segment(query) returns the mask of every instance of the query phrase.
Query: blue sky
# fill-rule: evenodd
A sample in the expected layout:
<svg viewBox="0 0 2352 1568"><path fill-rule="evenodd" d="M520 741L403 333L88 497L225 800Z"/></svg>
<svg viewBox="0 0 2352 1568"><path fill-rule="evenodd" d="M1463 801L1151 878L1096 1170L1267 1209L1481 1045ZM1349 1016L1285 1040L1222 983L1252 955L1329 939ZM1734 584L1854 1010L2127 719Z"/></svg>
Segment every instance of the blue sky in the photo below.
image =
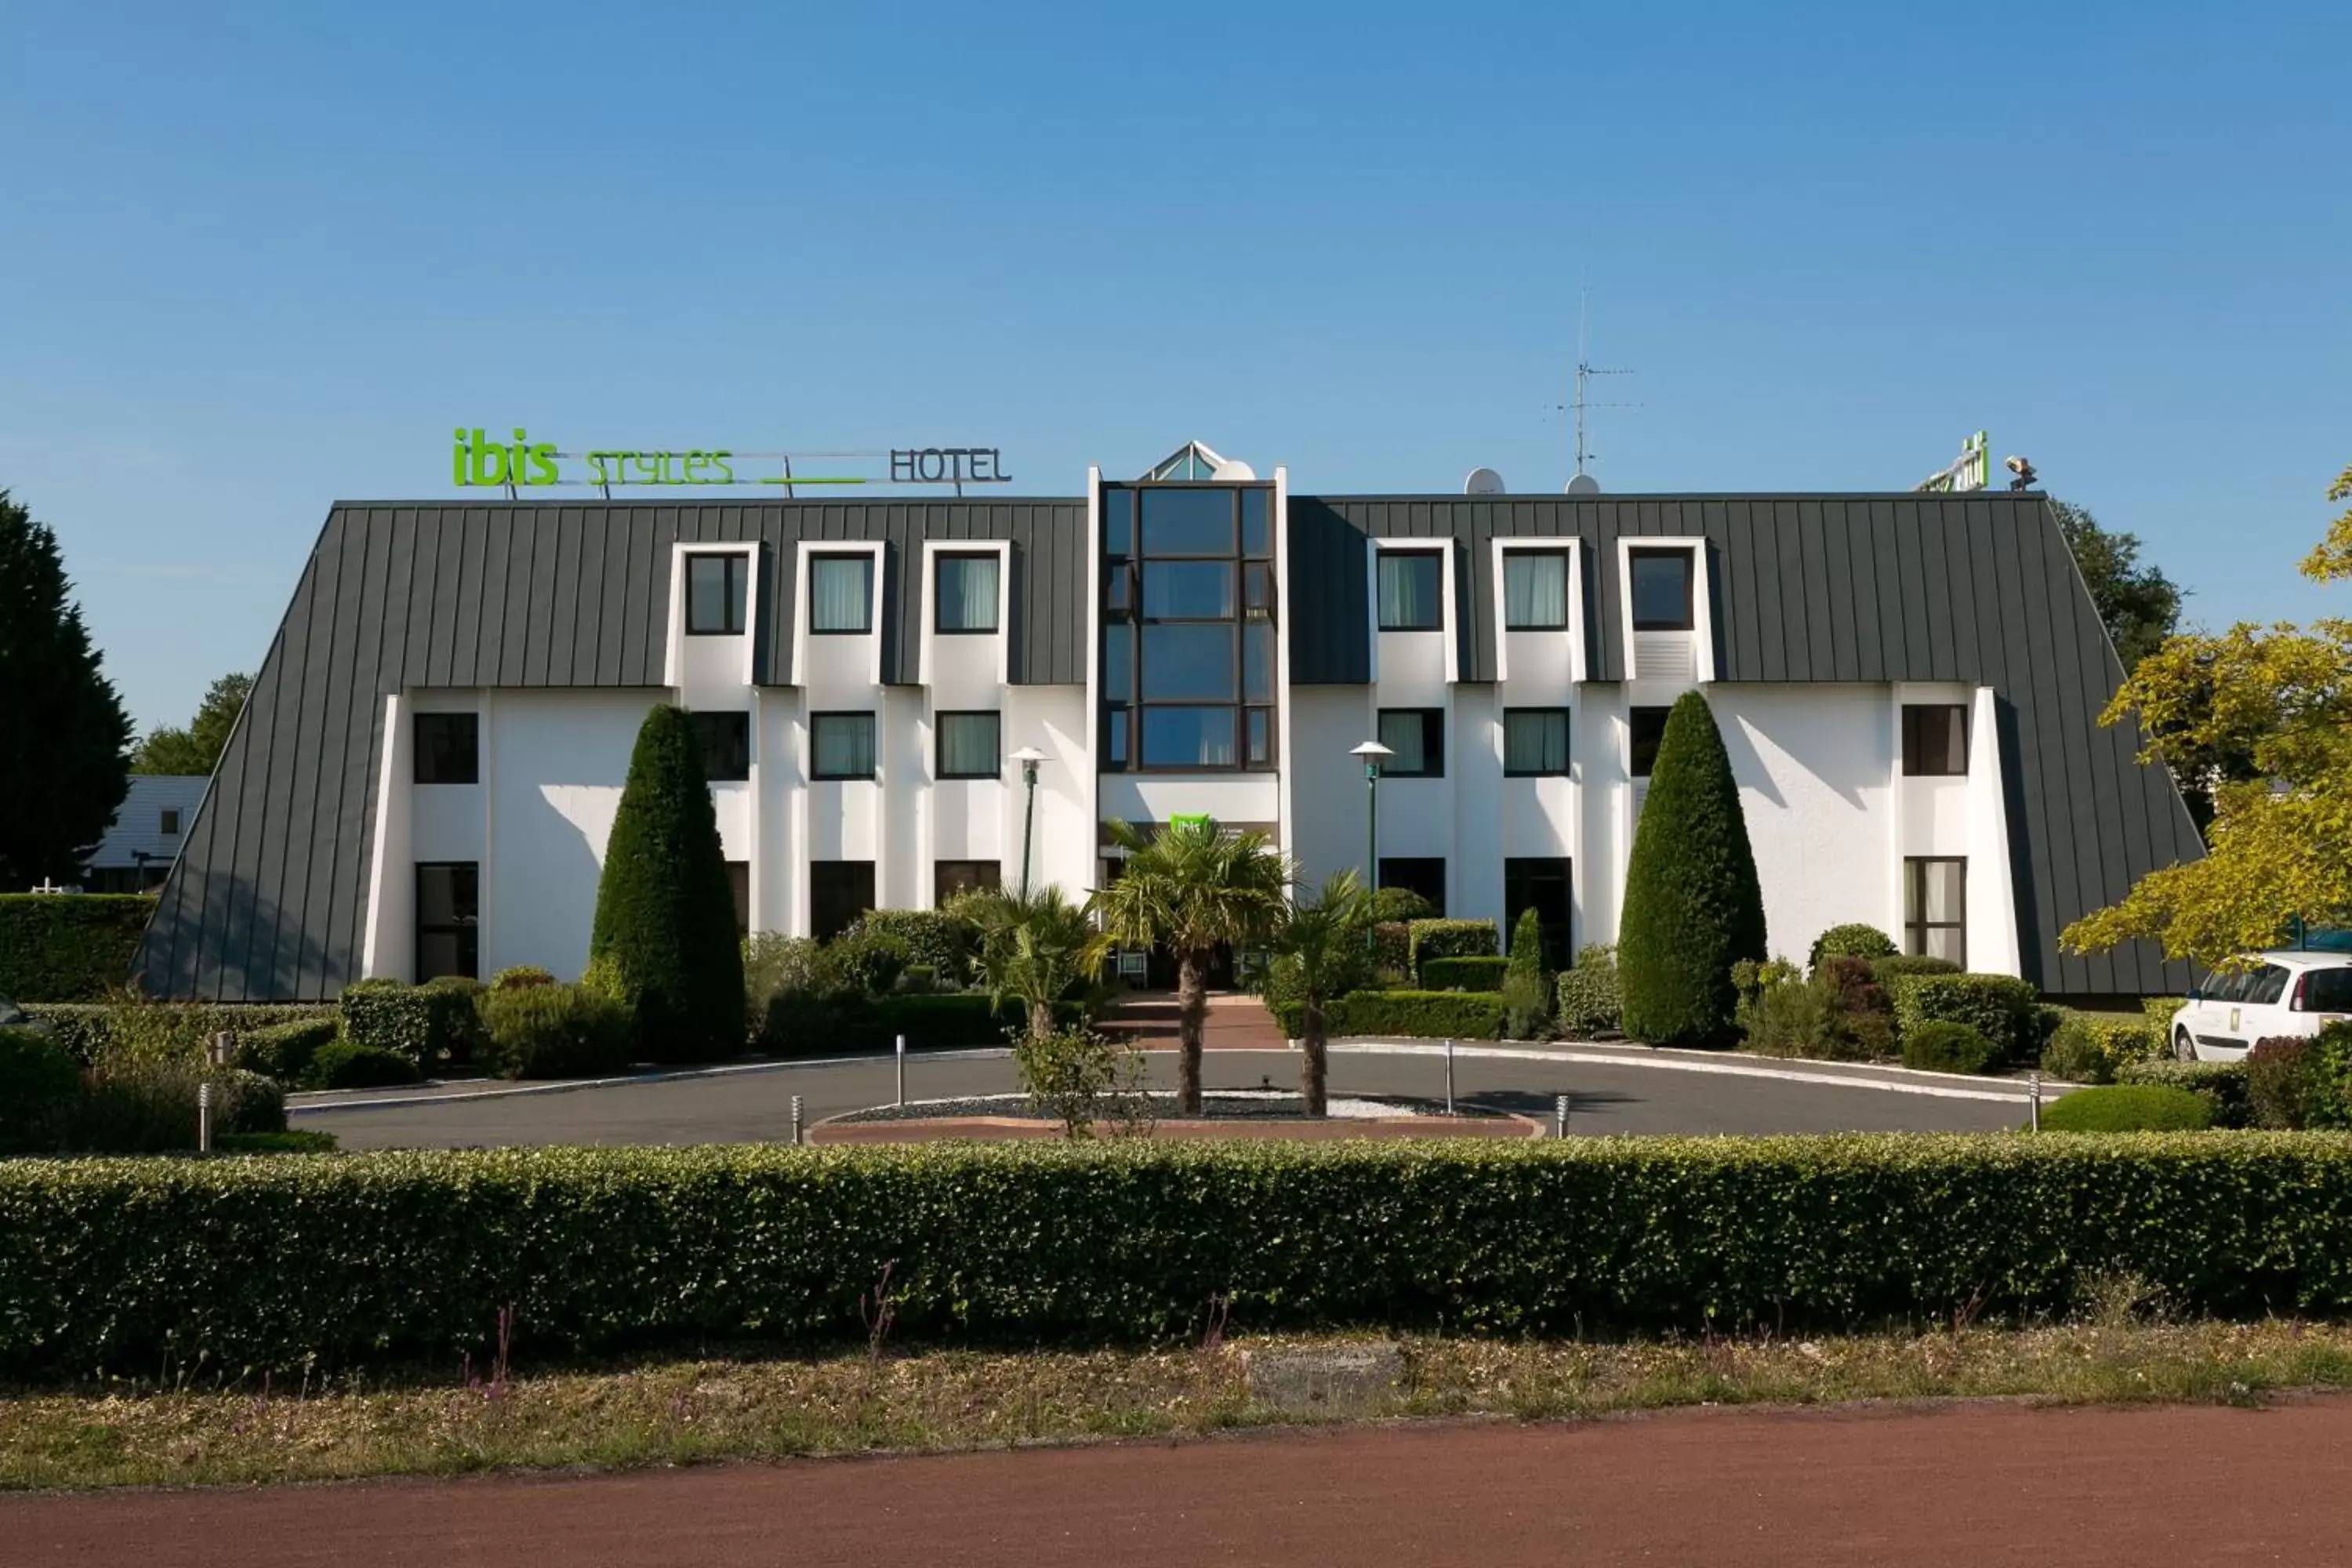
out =
<svg viewBox="0 0 2352 1568"><path fill-rule="evenodd" d="M2327 519L2324 486L2352 457L2352 16L2323 5L1183 6L112 6L23 1L1 10L0 483L55 527L109 667L140 722L183 721L211 677L257 663L331 500L447 495L450 428L521 425L562 445L823 449L968 442L1001 447L1019 493L1074 493L1089 461L1126 476L1192 436L1313 490L1453 489L1482 462L1524 490L1558 489L1580 285L1591 289L1593 360L1637 369L1596 394L1643 406L1594 416L1595 474L1612 490L1904 488L1948 458L1972 428L2035 460L2049 489L2141 535L2207 622L2352 611L2291 570Z"/></svg>

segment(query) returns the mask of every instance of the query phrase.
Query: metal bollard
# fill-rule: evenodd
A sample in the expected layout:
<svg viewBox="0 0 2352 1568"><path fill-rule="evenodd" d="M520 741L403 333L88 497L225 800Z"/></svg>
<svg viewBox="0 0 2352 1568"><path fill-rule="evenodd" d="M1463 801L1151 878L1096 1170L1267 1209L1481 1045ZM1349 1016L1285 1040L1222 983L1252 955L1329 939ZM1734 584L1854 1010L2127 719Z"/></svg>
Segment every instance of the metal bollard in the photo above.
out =
<svg viewBox="0 0 2352 1568"><path fill-rule="evenodd" d="M200 1081L197 1105L198 1116L198 1152L208 1155L212 1152L213 1137L213 1085L209 1080Z"/></svg>
<svg viewBox="0 0 2352 1568"><path fill-rule="evenodd" d="M1556 1116L1555 1137L1564 1139L1567 1135L1570 1096L1561 1092L1556 1098Z"/></svg>
<svg viewBox="0 0 2352 1568"><path fill-rule="evenodd" d="M900 1034L896 1038L897 1091L897 1103L902 1107L906 1104L906 1043L904 1035Z"/></svg>
<svg viewBox="0 0 2352 1568"><path fill-rule="evenodd" d="M2030 1130L2037 1132L2040 1129L2040 1116L2042 1105L2041 1073L2037 1067L2030 1075Z"/></svg>
<svg viewBox="0 0 2352 1568"><path fill-rule="evenodd" d="M791 1116L792 1143L796 1146L803 1143L803 1100L801 1095L796 1094L791 1097Z"/></svg>
<svg viewBox="0 0 2352 1568"><path fill-rule="evenodd" d="M1445 1097L1446 1114L1450 1117L1455 1114L1454 1052L1455 1042L1451 1037L1444 1040Z"/></svg>
<svg viewBox="0 0 2352 1568"><path fill-rule="evenodd" d="M234 1054L235 1045L234 1034L226 1031L214 1033L210 1039L210 1059L215 1067L228 1067Z"/></svg>

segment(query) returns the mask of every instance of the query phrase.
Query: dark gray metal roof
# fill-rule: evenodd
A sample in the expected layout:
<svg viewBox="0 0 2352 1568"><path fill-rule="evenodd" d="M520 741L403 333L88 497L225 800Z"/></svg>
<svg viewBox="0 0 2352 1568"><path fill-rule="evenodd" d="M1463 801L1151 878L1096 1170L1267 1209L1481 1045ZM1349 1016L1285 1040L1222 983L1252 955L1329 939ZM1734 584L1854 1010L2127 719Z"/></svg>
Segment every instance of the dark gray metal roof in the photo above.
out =
<svg viewBox="0 0 2352 1568"><path fill-rule="evenodd" d="M789 684L789 635L803 547L826 541L885 542L884 679L915 680L920 627L919 540L1011 541L1012 679L1025 685L1084 683L1090 585L1083 500L696 502L350 503L330 514L173 869L142 950L140 976L151 994L247 1000L331 996L359 972L384 694L415 687L658 686L672 542L757 542L771 608L753 626L759 679ZM2151 870L2202 851L2169 775L2135 762L2136 737L2095 722L2122 671L2042 497L1906 495L1291 498L1288 624L1295 684L1361 682L1368 678L1366 537L1426 537L1455 551L1463 679L1493 679L1493 538L1574 537L1586 541L1587 668L1593 679L1622 679L1615 540L1622 535L1702 536L1708 540L1719 677L1727 681L1949 680L1988 685L1999 693L2010 833L2027 977L2066 994L2179 991L2189 973L2140 946L2081 959L2057 952L2055 932Z"/></svg>
<svg viewBox="0 0 2352 1568"><path fill-rule="evenodd" d="M762 683L786 684L800 551L824 542L885 542L884 679L916 679L920 626L919 541L1011 541L1010 675L1016 684L1080 684L1086 679L1087 569L1084 500L889 500L651 505L613 502L341 503L330 513L166 885L141 952L139 976L150 994L244 1000L330 997L359 972L384 695L409 688L659 686L674 542L757 542L770 610L755 623L755 668Z"/></svg>
<svg viewBox="0 0 2352 1568"><path fill-rule="evenodd" d="M2129 725L2102 730L2095 719L2124 677L2117 658L2043 496L2004 492L1948 496L1905 492L1885 495L1291 498L1290 635L1293 684L1361 683L1369 679L1367 538L1428 538L1454 551L1461 679L1495 679L1494 538L1582 540L1589 679L1624 679L1617 540L1627 535L1706 538L1719 679L1737 682L1957 681L1990 687L1998 694L2009 827L2026 977L2058 994L2181 992L2190 973L2143 943L2083 958L2059 952L2055 935L2075 918L2114 901L2147 871L2201 856L2203 847L2168 773L2137 763L2138 736Z"/></svg>

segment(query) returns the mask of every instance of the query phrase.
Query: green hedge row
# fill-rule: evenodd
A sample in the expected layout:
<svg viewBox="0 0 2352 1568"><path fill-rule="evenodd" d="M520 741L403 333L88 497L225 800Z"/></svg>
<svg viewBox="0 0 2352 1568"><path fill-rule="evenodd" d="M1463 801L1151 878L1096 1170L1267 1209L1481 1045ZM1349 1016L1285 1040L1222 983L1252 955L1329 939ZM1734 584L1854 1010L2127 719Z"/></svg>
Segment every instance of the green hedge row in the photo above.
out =
<svg viewBox="0 0 2352 1568"><path fill-rule="evenodd" d="M1502 952L1496 922L1489 920L1422 919L1408 921L1408 973L1419 976L1426 963L1440 958L1496 956Z"/></svg>
<svg viewBox="0 0 2352 1568"><path fill-rule="evenodd" d="M1213 1298L1230 1300L1235 1330L1429 1329L1517 1335L1763 1326L1778 1331L1941 1321L1964 1307L1998 1317L2063 1309L2090 1278L2128 1269L2183 1311L2241 1314L2352 1311L2352 1138L2255 1134L1593 1140L1502 1143L1160 1143L835 1149L762 1147L400 1152L263 1161L20 1161L0 1164L0 1375L50 1377L183 1366L253 1376L265 1368L412 1362L445 1368L487 1343L509 1304L523 1359L741 1342L806 1345L858 1332L857 1299L887 1275L898 1329L909 1337L1016 1342L1161 1340L1194 1332Z"/></svg>
<svg viewBox="0 0 2352 1568"><path fill-rule="evenodd" d="M1510 960L1502 957L1465 956L1428 959L1423 963L1420 979L1423 988L1433 991L1458 991L1499 992Z"/></svg>
<svg viewBox="0 0 2352 1568"><path fill-rule="evenodd" d="M1928 1023L1946 1022L1965 1025L1980 1032L1996 1048L1995 1063L2023 1060L2038 1055L2041 1046L2036 1011L2040 1005L2038 993L2030 983L2012 976L1977 973L1913 974L1893 976L1885 984L1892 1005L1898 1037L1906 1037Z"/></svg>
<svg viewBox="0 0 2352 1568"><path fill-rule="evenodd" d="M1391 1036L1420 1038L1494 1039L1501 1036L1506 1009L1502 996L1496 993L1388 990L1354 992L1332 1001L1325 1009L1327 1034L1332 1037ZM1292 1001L1271 1006L1286 1038L1300 1038L1304 1008Z"/></svg>
<svg viewBox="0 0 2352 1568"><path fill-rule="evenodd" d="M996 1005L984 993L901 994L875 997L815 997L788 992L771 1001L758 1043L770 1054L803 1055L890 1047L903 1034L910 1049L1005 1046L1009 1031L1022 1026L1021 1005L1010 999ZM1084 1023L1087 1013L1082 1004L1064 1001L1054 1007L1057 1026L1069 1027Z"/></svg>
<svg viewBox="0 0 2352 1568"><path fill-rule="evenodd" d="M30 1005L26 1010L51 1025L55 1036L84 1063L116 1055L201 1061L212 1034L226 1030L240 1037L279 1025L335 1021L336 1009L333 1004L252 1004L151 1003L136 1004L79 1003Z"/></svg>
<svg viewBox="0 0 2352 1568"><path fill-rule="evenodd" d="M0 894L0 994L26 1005L35 1002L75 1002L97 997L129 982L137 947L158 900L148 895L36 894Z"/></svg>

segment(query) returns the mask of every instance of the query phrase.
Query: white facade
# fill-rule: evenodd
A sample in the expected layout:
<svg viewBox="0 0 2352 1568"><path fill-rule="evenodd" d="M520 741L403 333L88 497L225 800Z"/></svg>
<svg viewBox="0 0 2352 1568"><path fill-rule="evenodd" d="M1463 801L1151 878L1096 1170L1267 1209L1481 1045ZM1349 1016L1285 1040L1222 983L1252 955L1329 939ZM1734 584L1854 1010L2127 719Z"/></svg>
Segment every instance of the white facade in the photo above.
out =
<svg viewBox="0 0 2352 1568"><path fill-rule="evenodd" d="M793 570L805 574L810 552L871 555L871 605L865 632L818 632L808 591L792 595L790 685L755 684L754 634L688 635L687 583L693 556L761 552L743 542L675 545L661 688L405 689L386 698L362 970L407 979L420 971L418 868L463 865L478 871L477 973L528 963L572 976L584 965L601 862L639 724L653 703L747 716L749 776L713 784L724 855L745 868L750 929L805 935L814 924L813 863L866 865L879 907L929 908L944 862L988 864L1008 888L1021 880L1025 795L1014 752L1038 750L1032 878L1081 897L1101 879L1100 822L1161 823L1190 813L1271 827L1309 883L1366 861L1369 791L1352 746L1377 734L1381 710L1434 710L1443 717L1442 763L1432 777L1385 777L1378 786L1377 856L1443 863L1443 904L1453 916L1507 920L1511 866L1568 864L1571 944L1614 942L1646 781L1635 773L1635 726L1694 689L1706 695L1742 795L1774 952L1801 958L1825 927L1863 921L1906 939L1907 864L1927 858L1963 861L1965 957L1971 969L2017 973L2021 956L1992 691L1961 685L1735 683L1719 680L1704 542L1645 536L1639 548L1692 552L1690 630L1636 626L1630 594L1620 595L1625 680L1587 679L1589 545L1558 538L1494 541L1494 680L1463 679L1455 550L1443 552L1444 623L1433 630L1381 631L1367 616L1368 685L1292 686L1289 637L1276 637L1276 766L1269 771L1103 772L1099 657L1086 686L1012 683L1015 560L1003 542L928 541L911 560L862 542L803 542ZM1509 551L1567 552L1567 626L1507 630L1501 589ZM998 555L995 630L938 631L936 556L947 550ZM1907 776L1902 742L1906 705L1958 706L1967 715L1966 771L1949 776ZM912 681L883 685L886 574L922 573L920 656ZM1506 767L1505 714L1527 708L1567 712L1566 770L1517 775ZM473 715L476 764L472 782L420 782L415 724L422 714ZM1000 714L994 777L939 777L943 714ZM814 723L831 714L872 714L871 776L817 777ZM1286 476L1274 477L1276 602L1291 597ZM1089 484L1089 556L1100 560L1099 478ZM761 625L764 572L751 572L746 627ZM1372 570L1382 551L1431 547L1428 539L1372 539ZM1100 649L1098 597L1086 636Z"/></svg>

